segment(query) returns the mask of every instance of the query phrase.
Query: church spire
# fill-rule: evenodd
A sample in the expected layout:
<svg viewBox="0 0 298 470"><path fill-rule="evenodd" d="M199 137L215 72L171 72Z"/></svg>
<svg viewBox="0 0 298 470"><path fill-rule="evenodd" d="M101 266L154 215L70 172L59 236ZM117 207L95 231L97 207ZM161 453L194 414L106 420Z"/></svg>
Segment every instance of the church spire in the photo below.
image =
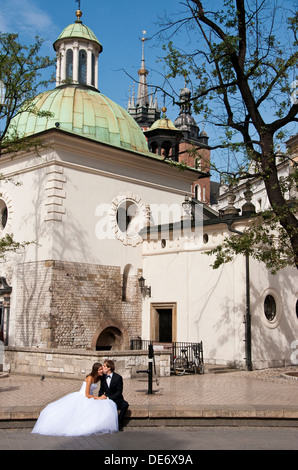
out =
<svg viewBox="0 0 298 470"><path fill-rule="evenodd" d="M154 100L153 93L149 95L147 80L148 71L145 66L145 43L147 39L145 37L146 31L143 31L143 36L141 40L142 44L142 49L141 66L138 71L139 79L137 98L135 103L134 99L129 99L128 107L128 111L144 131L145 130L149 129L154 122L160 118L160 112L158 108L157 99Z"/></svg>
<svg viewBox="0 0 298 470"><path fill-rule="evenodd" d="M139 79L139 83L137 99L137 106L142 107L148 107L149 105L149 98L147 80L148 70L146 70L145 65L145 57L144 46L146 39L144 36L146 33L146 31L143 31L142 44L142 52L141 67L138 71Z"/></svg>

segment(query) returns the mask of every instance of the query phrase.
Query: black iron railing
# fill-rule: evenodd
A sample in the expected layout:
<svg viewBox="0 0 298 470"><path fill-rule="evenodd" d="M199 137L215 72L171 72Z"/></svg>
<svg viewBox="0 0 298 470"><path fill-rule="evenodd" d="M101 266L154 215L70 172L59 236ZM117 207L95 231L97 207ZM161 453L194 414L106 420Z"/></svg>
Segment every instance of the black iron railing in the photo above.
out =
<svg viewBox="0 0 298 470"><path fill-rule="evenodd" d="M163 350L171 352L171 367L173 367L173 362L175 358L184 355L182 350L186 350L186 353L189 361L194 361L195 354L198 354L202 364L203 362L203 346L202 342L195 343L187 342L169 342L171 343L146 340L138 339L130 340L130 350L148 350L149 344L153 345L154 350Z"/></svg>

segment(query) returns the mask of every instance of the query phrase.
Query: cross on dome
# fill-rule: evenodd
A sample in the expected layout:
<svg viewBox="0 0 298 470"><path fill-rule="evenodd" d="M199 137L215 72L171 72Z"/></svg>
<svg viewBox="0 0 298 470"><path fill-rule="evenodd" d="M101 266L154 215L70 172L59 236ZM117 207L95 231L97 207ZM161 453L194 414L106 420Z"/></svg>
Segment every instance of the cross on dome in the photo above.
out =
<svg viewBox="0 0 298 470"><path fill-rule="evenodd" d="M77 20L75 21L79 22L81 21L80 19L82 15L81 6L81 0L75 0L78 4L78 10L76 12Z"/></svg>

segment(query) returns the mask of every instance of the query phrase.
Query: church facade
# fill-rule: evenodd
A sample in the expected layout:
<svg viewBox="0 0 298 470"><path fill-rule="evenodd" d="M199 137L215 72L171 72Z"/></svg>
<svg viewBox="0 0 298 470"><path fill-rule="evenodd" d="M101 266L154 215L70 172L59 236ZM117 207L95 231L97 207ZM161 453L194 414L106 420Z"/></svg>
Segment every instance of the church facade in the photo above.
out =
<svg viewBox="0 0 298 470"><path fill-rule="evenodd" d="M81 13L77 12L77 20L63 31L54 45L58 56L56 88L36 97L35 104L38 109L52 113L50 118L40 118L23 112L13 122L24 136L37 135L44 143L39 153L22 153L13 159L9 157L1 159L1 169L6 180L1 199L2 211L8 215L1 234L12 233L17 241L31 243L20 253L12 254L2 268L2 275L11 289L9 323L3 306L2 324L5 344L20 347L35 347L97 349L106 348L129 349L130 340L142 334L142 297L139 282L142 272L141 238L138 234L139 230L160 217L168 217L167 208L171 207L181 212L185 194L190 192L192 180L204 173L189 169L182 173L149 151L142 129L127 112L97 90L98 57L103 48L92 31L81 22Z"/></svg>

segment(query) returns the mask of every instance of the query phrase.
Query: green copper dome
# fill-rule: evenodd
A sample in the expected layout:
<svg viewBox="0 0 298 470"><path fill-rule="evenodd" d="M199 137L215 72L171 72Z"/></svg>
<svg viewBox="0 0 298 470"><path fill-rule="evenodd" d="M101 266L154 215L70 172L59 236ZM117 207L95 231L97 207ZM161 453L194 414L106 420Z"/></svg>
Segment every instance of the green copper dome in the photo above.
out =
<svg viewBox="0 0 298 470"><path fill-rule="evenodd" d="M93 32L90 28L85 25L79 20L77 20L77 21L71 24L64 29L53 45L55 50L56 43L59 41L67 39L74 39L74 38L87 40L96 42L99 46L99 47L102 52L102 46Z"/></svg>
<svg viewBox="0 0 298 470"><path fill-rule="evenodd" d="M126 149L137 151L143 153L148 153L148 148L146 139L141 129L132 117L120 106L96 90L74 86L63 86L40 94L34 100L34 104L39 111L48 111L52 113L53 117L39 117L32 113L22 112L13 120L12 125L17 127L18 133L22 136L29 136L50 129L57 128L100 142Z"/></svg>
<svg viewBox="0 0 298 470"><path fill-rule="evenodd" d="M176 128L171 120L165 117L166 118L162 118L154 122L150 128L150 130L160 129L165 130L163 129L170 130L174 130L178 131L178 129Z"/></svg>
<svg viewBox="0 0 298 470"><path fill-rule="evenodd" d="M160 119L159 119L153 123L149 130L157 130L155 129L165 130L178 131L178 130L170 119L167 118L166 115L167 108L163 107L162 110L163 113Z"/></svg>

